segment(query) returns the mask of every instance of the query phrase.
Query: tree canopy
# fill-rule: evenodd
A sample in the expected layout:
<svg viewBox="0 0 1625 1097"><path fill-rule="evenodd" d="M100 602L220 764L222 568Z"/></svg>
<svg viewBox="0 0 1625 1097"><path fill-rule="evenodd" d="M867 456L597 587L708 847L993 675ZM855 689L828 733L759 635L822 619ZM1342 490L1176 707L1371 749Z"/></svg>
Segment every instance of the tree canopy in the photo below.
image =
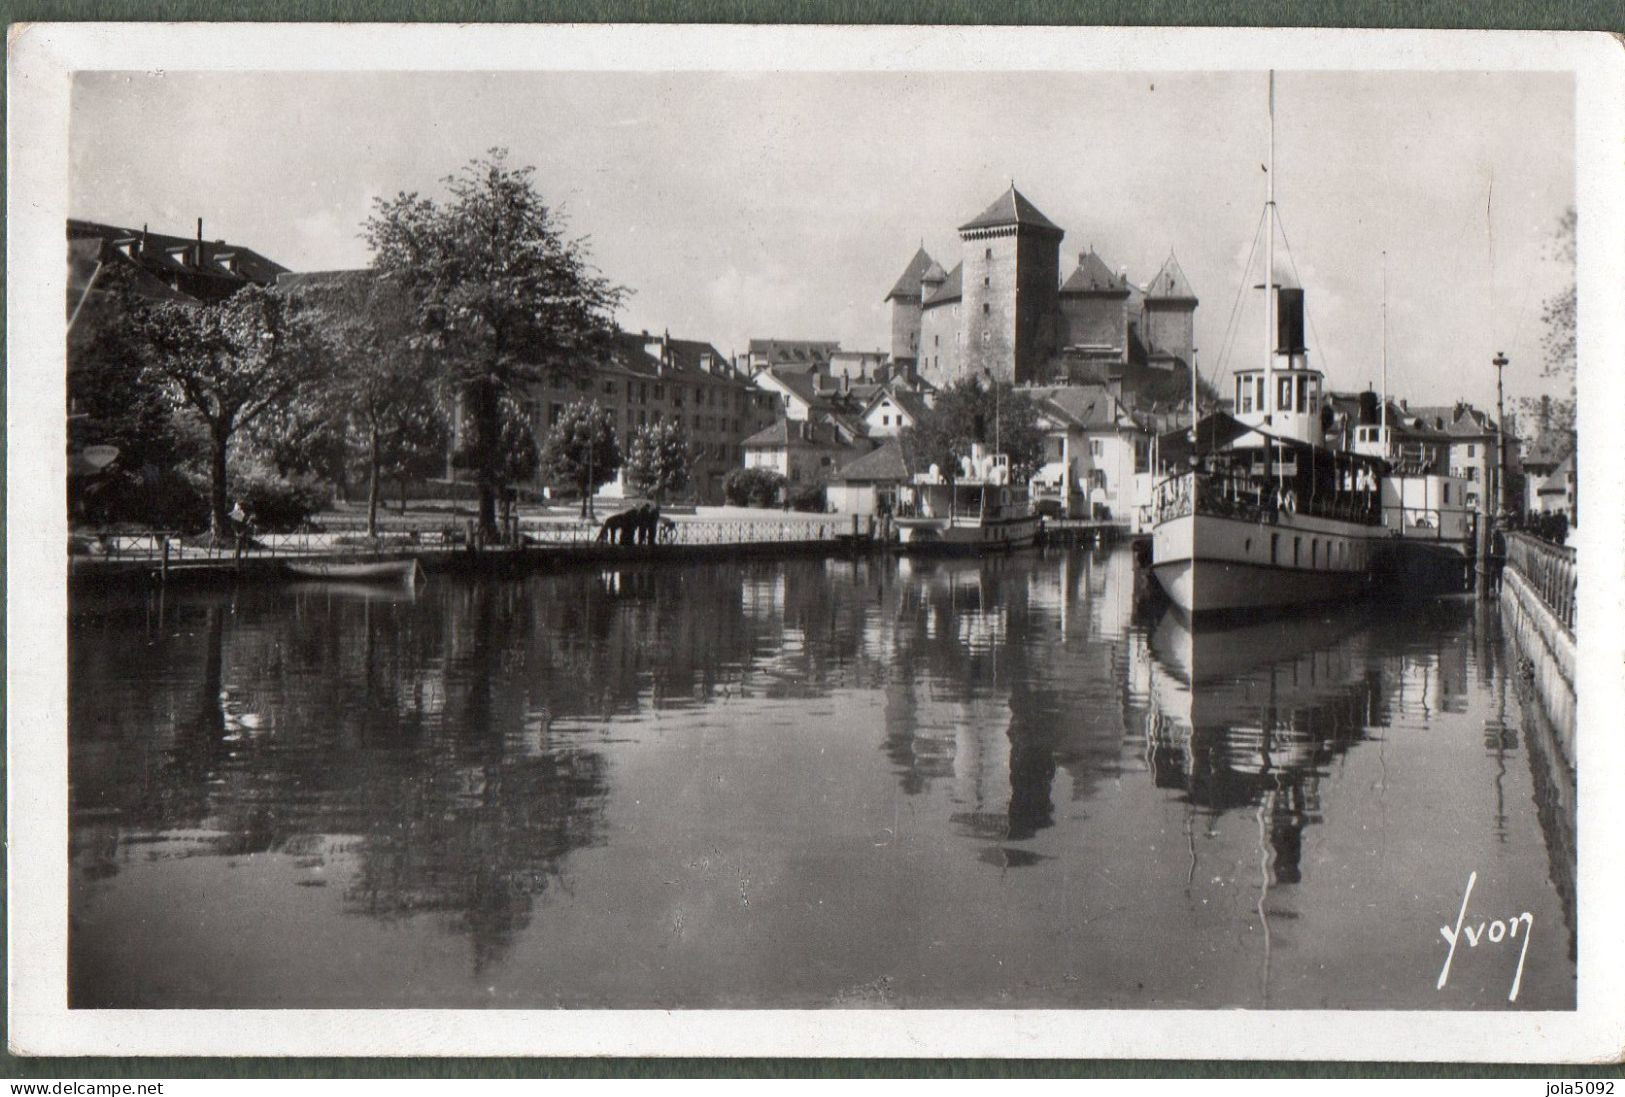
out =
<svg viewBox="0 0 1625 1097"><path fill-rule="evenodd" d="M657 504L685 490L689 486L692 458L687 439L674 420L667 420L640 428L629 445L625 465L625 478L628 487L634 494L650 496Z"/></svg>
<svg viewBox="0 0 1625 1097"><path fill-rule="evenodd" d="M143 376L167 389L176 405L199 419L209 435L210 513L212 531L220 538L229 531L227 495L227 452L234 436L269 410L288 405L320 380L316 335L308 311L291 298L272 289L249 285L219 303L143 302L131 307L132 343L141 357Z"/></svg>
<svg viewBox="0 0 1625 1097"><path fill-rule="evenodd" d="M959 379L939 392L928 411L913 425L903 431L898 440L910 470L925 472L933 464L950 484L959 478L959 459L970 455L972 444L981 443L988 451L1002 453L1008 456L1013 483L1025 483L1042 462L1044 433L1040 425L1036 406L1028 395L1003 383L984 382L972 377Z"/></svg>
<svg viewBox="0 0 1625 1097"><path fill-rule="evenodd" d="M570 485L582 495L581 514L587 516L592 493L614 479L622 464L622 455L614 428L615 418L612 410L600 406L597 402L578 401L567 405L550 429L539 458L540 473L551 483Z"/></svg>
<svg viewBox="0 0 1625 1097"><path fill-rule="evenodd" d="M491 531L504 460L499 451L502 427L501 400L550 369L570 374L584 369L602 353L612 328L612 314L626 293L588 265L586 241L565 237L559 213L547 205L532 181L533 168L509 166L505 149L493 149L445 180L451 197L442 203L409 192L378 201L364 229L376 270L405 293L420 341L434 350L448 380L462 398L471 435L468 451L480 498L480 525Z"/></svg>

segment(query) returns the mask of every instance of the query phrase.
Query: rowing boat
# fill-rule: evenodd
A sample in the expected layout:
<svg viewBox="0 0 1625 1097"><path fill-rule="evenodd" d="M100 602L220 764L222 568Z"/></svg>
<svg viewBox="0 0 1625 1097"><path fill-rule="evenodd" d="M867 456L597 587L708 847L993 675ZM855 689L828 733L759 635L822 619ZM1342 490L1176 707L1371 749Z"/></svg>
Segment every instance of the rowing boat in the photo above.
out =
<svg viewBox="0 0 1625 1097"><path fill-rule="evenodd" d="M285 561L285 568L299 578L333 581L415 584L421 575L421 566L415 558L400 560L364 561L326 560Z"/></svg>

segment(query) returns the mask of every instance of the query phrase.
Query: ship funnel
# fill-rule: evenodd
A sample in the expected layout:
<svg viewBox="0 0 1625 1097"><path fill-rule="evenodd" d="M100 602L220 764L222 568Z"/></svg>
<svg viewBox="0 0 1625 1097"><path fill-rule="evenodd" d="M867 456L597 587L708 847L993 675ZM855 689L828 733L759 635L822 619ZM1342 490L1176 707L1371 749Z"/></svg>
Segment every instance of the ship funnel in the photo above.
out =
<svg viewBox="0 0 1625 1097"><path fill-rule="evenodd" d="M1300 288L1281 286L1277 292L1277 353L1281 355L1296 355L1305 353L1307 349L1304 339L1304 291Z"/></svg>

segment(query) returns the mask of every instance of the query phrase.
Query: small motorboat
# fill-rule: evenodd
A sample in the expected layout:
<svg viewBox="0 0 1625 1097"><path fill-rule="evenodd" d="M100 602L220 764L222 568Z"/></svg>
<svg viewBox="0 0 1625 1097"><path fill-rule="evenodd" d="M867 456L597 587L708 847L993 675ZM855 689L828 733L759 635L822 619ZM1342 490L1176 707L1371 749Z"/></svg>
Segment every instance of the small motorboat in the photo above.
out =
<svg viewBox="0 0 1625 1097"><path fill-rule="evenodd" d="M373 583L391 583L413 585L422 577L422 568L416 557L402 560L288 560L283 564L291 574L300 578L330 581Z"/></svg>

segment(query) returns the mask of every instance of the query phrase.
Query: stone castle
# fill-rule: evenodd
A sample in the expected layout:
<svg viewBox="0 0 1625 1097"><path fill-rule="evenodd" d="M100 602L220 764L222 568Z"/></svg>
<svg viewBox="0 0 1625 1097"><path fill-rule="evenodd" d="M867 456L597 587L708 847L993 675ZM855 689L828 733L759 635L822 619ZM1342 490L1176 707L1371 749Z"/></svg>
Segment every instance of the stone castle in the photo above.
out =
<svg viewBox="0 0 1625 1097"><path fill-rule="evenodd" d="M978 216L959 227L961 259L948 271L921 247L885 297L891 308L891 355L898 366L912 365L923 379L940 388L966 376L986 376L1017 384L1129 381L1130 387L1173 395L1189 384L1196 297L1172 253L1152 280L1142 287L1130 282L1124 272L1114 273L1092 248L1080 254L1077 269L1061 281L1059 244L1065 234L1013 186Z"/></svg>

